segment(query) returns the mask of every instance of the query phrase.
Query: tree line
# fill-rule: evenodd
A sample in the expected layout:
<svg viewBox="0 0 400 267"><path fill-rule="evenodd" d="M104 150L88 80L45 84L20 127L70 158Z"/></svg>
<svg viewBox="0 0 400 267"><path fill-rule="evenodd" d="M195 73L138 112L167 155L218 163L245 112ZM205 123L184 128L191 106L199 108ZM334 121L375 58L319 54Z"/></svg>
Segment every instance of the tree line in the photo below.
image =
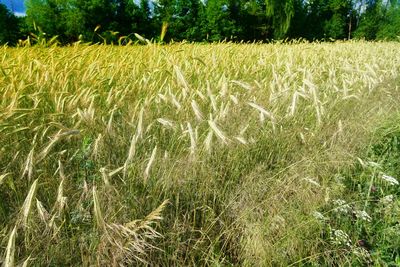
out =
<svg viewBox="0 0 400 267"><path fill-rule="evenodd" d="M44 36L48 38L56 36L58 41L65 44L78 41L114 43L123 40L135 40L134 32L148 39L159 41L186 41L209 42L222 40L239 41L266 41L274 39L293 39L322 40L360 38L371 40L400 40L400 0L152 0L26 0L26 17L17 17L0 4L0 43L16 44L19 39L25 39L29 36Z"/></svg>

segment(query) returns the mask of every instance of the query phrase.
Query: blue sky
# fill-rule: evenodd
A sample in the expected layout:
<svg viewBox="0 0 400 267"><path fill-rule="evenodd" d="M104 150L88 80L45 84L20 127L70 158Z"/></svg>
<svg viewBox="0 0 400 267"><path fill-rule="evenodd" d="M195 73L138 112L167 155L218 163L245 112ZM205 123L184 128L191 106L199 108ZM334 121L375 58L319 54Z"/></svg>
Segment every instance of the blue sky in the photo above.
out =
<svg viewBox="0 0 400 267"><path fill-rule="evenodd" d="M18 15L21 15L25 13L24 0L0 0L0 3L4 4L11 10Z"/></svg>
<svg viewBox="0 0 400 267"><path fill-rule="evenodd" d="M24 15L25 13L24 0L0 0L0 3L4 4L17 15ZM140 0L133 0L138 4L139 4Z"/></svg>
<svg viewBox="0 0 400 267"><path fill-rule="evenodd" d="M24 0L0 0L0 3L5 4L12 12L13 10L15 14L21 16L25 15L25 13ZM140 0L133 0L138 4L139 4Z"/></svg>

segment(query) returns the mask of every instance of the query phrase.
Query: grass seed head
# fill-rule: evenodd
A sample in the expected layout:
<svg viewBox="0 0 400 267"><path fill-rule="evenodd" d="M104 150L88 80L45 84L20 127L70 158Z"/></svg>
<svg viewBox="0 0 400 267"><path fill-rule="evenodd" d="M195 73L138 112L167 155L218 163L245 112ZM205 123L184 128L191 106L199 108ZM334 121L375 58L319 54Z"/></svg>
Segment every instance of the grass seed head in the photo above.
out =
<svg viewBox="0 0 400 267"><path fill-rule="evenodd" d="M97 191L95 185L92 190L93 204L93 209L96 221L97 226L99 230L104 231L106 230L106 226L102 213L98 197Z"/></svg>
<svg viewBox="0 0 400 267"><path fill-rule="evenodd" d="M29 190L28 194L25 199L24 203L22 207L22 224L25 228L28 227L28 219L30 212L32 204L33 199L35 195L37 186L38 180L36 179L31 186L30 190Z"/></svg>
<svg viewBox="0 0 400 267"><path fill-rule="evenodd" d="M209 120L208 123L211 128L215 134L220 140L222 143L227 144L229 140L223 132L223 131L219 129L219 128L213 120Z"/></svg>
<svg viewBox="0 0 400 267"><path fill-rule="evenodd" d="M150 158L144 173L144 180L146 181L148 179L150 172L152 166L156 156L157 150L157 146L155 146L153 150Z"/></svg>
<svg viewBox="0 0 400 267"><path fill-rule="evenodd" d="M16 266L14 264L15 258L14 260L15 252L15 243L17 228L15 225L9 237L7 246L6 250L6 254L5 258L4 267L12 267Z"/></svg>

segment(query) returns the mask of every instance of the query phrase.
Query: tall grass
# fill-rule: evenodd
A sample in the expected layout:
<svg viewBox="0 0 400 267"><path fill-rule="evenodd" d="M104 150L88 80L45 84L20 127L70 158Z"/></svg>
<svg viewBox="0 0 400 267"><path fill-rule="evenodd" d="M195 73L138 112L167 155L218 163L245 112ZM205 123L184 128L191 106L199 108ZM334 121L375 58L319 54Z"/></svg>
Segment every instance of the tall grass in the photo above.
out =
<svg viewBox="0 0 400 267"><path fill-rule="evenodd" d="M256 266L325 263L340 257L342 247L325 254L326 240L321 234L321 226L312 215L341 192L335 177L345 169L350 169L369 141L374 128L398 109L399 92L400 48L397 43L338 42L317 44L238 44L224 43L205 45L183 44L116 47L75 45L63 48L53 47L0 48L0 230L0 257L6 266L21 264L36 266L118 266L139 264L156 266L183 265L239 265Z"/></svg>

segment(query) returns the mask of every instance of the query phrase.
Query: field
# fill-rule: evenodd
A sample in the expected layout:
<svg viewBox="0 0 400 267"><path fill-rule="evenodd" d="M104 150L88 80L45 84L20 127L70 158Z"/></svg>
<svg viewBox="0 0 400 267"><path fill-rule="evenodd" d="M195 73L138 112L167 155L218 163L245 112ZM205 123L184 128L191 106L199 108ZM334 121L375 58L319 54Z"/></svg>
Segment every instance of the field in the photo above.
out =
<svg viewBox="0 0 400 267"><path fill-rule="evenodd" d="M253 266L400 265L400 187L397 179L400 175L400 44L360 42L269 44L185 44L133 46L93 46L0 48L0 264L31 266Z"/></svg>

